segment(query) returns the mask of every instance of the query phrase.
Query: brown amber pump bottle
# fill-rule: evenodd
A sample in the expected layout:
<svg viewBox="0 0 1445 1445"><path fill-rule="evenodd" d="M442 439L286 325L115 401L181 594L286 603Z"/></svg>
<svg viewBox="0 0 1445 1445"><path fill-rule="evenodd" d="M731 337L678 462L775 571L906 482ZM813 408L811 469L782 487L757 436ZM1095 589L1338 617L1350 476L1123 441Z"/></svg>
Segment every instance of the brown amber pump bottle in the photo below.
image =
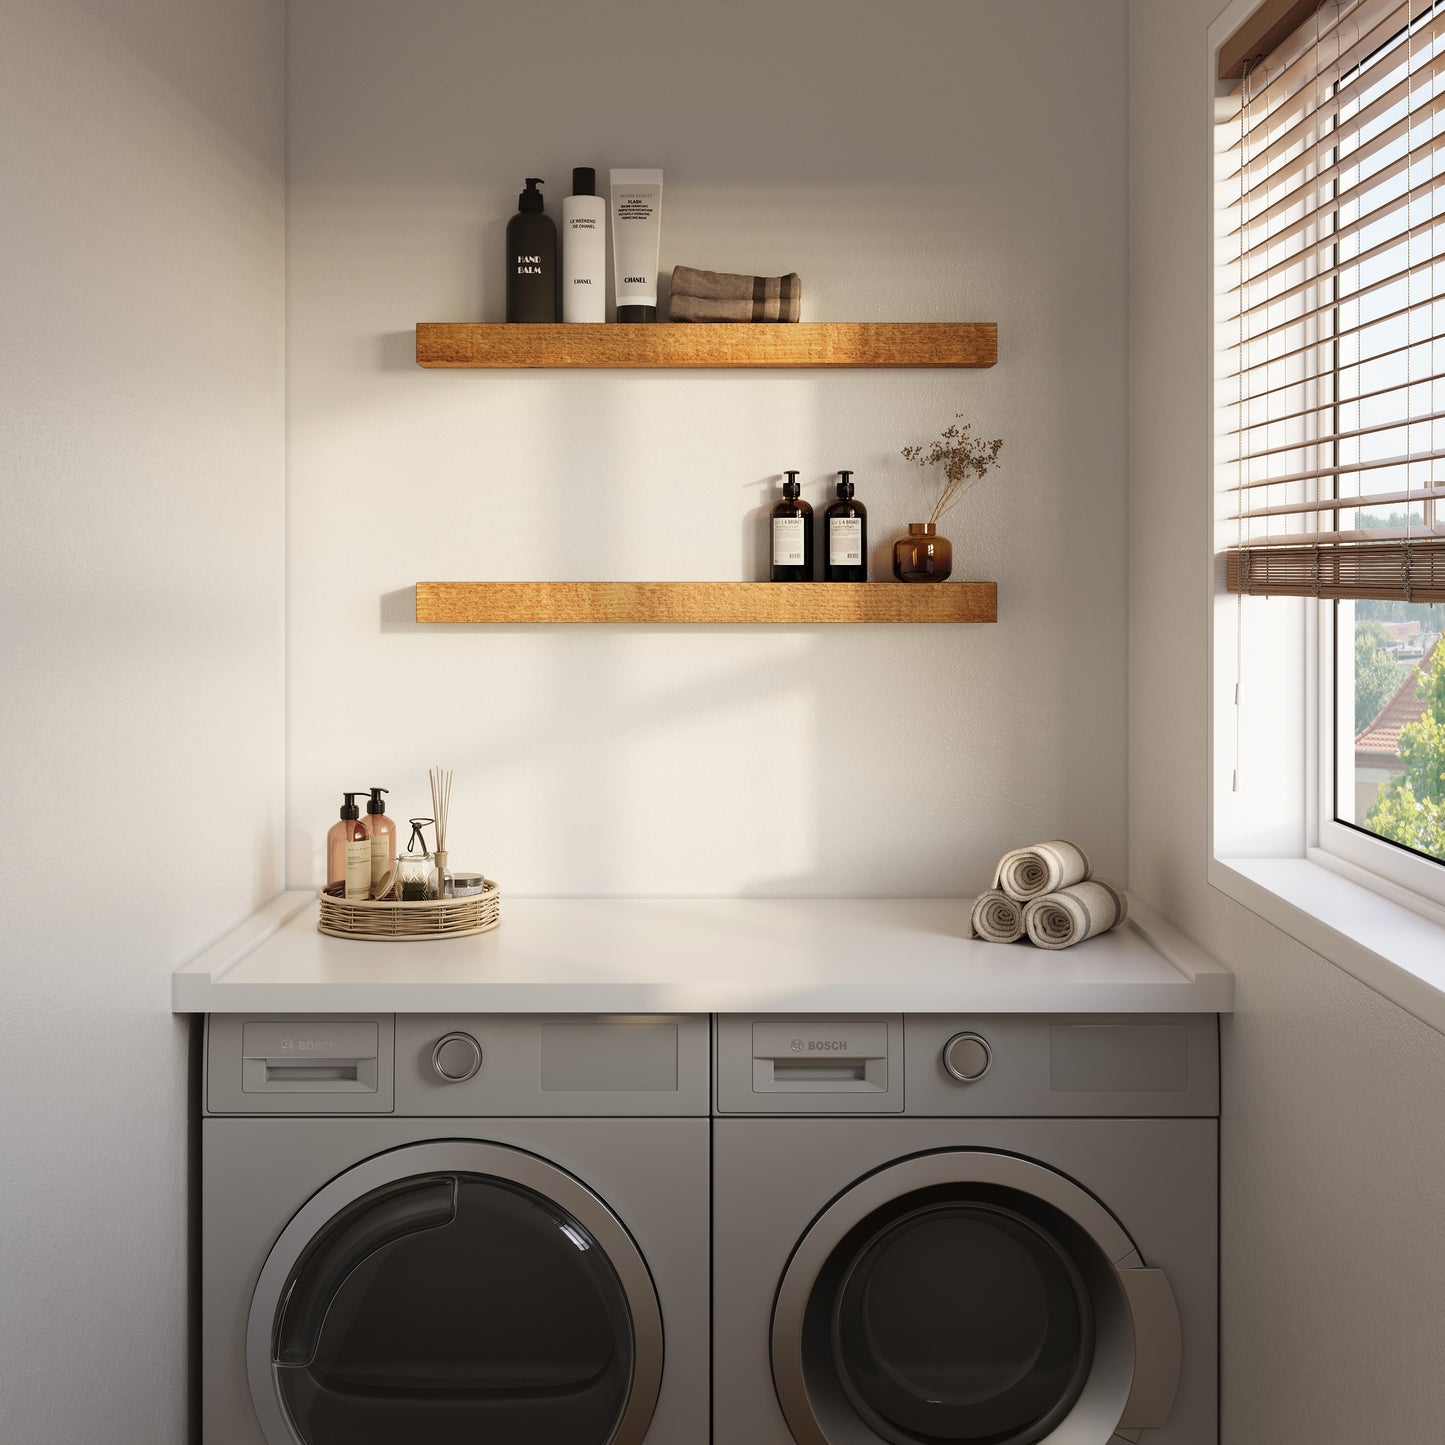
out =
<svg viewBox="0 0 1445 1445"><path fill-rule="evenodd" d="M867 578L867 513L863 504L855 500L851 471L843 470L838 473L837 498L825 511L824 536L825 555L824 580L828 582L865 582Z"/></svg>
<svg viewBox="0 0 1445 1445"><path fill-rule="evenodd" d="M785 472L787 480L783 484L783 499L773 506L770 522L771 569L770 580L774 582L809 582L813 580L814 566L813 511L809 503L801 499L797 469Z"/></svg>
<svg viewBox="0 0 1445 1445"><path fill-rule="evenodd" d="M328 890L341 884L341 896L349 900L366 899L370 896L372 843L370 829L360 818L360 810L356 803L358 792L345 792L338 822L329 829L327 844L327 878Z"/></svg>

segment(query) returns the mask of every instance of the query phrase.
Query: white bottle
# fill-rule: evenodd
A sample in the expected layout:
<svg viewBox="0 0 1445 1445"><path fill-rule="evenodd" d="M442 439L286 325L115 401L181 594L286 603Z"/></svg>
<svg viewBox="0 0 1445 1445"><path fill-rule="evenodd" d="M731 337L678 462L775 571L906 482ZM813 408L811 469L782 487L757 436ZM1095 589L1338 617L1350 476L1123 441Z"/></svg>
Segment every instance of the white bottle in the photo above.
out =
<svg viewBox="0 0 1445 1445"><path fill-rule="evenodd" d="M595 169L584 167L573 169L573 193L564 199L562 205L562 320L567 323L601 323L605 321L606 229L606 204L595 192Z"/></svg>

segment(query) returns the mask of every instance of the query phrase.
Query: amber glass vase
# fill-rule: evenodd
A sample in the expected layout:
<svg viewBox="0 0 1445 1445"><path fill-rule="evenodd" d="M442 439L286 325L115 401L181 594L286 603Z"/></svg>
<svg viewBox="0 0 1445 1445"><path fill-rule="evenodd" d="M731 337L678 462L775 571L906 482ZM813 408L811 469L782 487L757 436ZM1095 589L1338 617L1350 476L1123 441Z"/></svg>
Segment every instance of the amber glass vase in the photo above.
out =
<svg viewBox="0 0 1445 1445"><path fill-rule="evenodd" d="M950 576L952 567L952 546L949 540L937 535L935 523L909 523L909 536L895 541L893 556L893 573L898 580L904 582L942 582Z"/></svg>

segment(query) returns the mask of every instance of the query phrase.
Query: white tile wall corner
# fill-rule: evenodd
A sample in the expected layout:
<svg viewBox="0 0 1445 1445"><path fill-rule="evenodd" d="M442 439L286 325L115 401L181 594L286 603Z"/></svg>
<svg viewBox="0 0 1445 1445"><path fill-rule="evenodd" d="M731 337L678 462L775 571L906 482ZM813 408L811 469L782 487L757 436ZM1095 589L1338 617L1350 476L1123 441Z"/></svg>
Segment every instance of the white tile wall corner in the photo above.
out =
<svg viewBox="0 0 1445 1445"><path fill-rule="evenodd" d="M1237 974L1236 1013L1223 1021L1222 1293L1223 1431L1224 1445L1350 1445L1362 1439L1426 1440L1438 1436L1445 1389L1438 1365L1445 1281L1437 1202L1445 1190L1445 1141L1438 1102L1445 1093L1445 1038L1207 885L1206 723L1208 714L1205 583L1209 313L1205 44L1219 0L1132 0L1130 8L1130 721L1129 826L1131 885Z"/></svg>
<svg viewBox="0 0 1445 1445"><path fill-rule="evenodd" d="M29 1445L180 1445L186 1438L187 1022L168 1013L169 971L272 895L282 882L284 510L284 5L276 0L199 7L182 0L18 0L6 6L0 57L0 600L0 795L0 987L5 1005L0 1077L0 1437Z"/></svg>
<svg viewBox="0 0 1445 1445"><path fill-rule="evenodd" d="M624 7L301 0L290 7L288 107L289 688L288 880L314 882L342 788L390 785L395 815L427 814L426 765L455 768L452 860L489 869L515 894L958 894L975 890L1002 848L1033 836L1078 836L1114 875L1124 868L1124 0L913 0L907 5L741 1L725 13L645 0ZM801 275L810 319L997 320L1002 361L991 372L447 374L414 368L411 329L418 320L503 319L503 232L525 175L542 175L554 218L575 165L664 167L662 263ZM916 513L901 445L928 438L958 411L1005 440L1005 467L949 518L959 574L999 581L1000 623L964 628L422 629L407 621L417 579L754 578L762 562L760 519L782 468L800 467L809 500L824 503L833 471L849 466L869 508L874 571L886 576L887 543Z"/></svg>

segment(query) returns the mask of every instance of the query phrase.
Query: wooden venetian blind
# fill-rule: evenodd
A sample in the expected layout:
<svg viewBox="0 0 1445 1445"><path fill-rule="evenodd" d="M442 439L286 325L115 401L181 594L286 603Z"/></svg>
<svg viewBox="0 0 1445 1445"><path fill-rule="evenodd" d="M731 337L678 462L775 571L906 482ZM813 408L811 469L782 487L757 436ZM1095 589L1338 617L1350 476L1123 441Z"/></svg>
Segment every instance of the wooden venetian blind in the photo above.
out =
<svg viewBox="0 0 1445 1445"><path fill-rule="evenodd" d="M1445 0L1326 0L1267 55L1242 60L1244 72L1218 134L1220 225L1217 466L1220 533L1229 591L1248 594L1445 601L1445 218L1436 219L1445 179Z"/></svg>

